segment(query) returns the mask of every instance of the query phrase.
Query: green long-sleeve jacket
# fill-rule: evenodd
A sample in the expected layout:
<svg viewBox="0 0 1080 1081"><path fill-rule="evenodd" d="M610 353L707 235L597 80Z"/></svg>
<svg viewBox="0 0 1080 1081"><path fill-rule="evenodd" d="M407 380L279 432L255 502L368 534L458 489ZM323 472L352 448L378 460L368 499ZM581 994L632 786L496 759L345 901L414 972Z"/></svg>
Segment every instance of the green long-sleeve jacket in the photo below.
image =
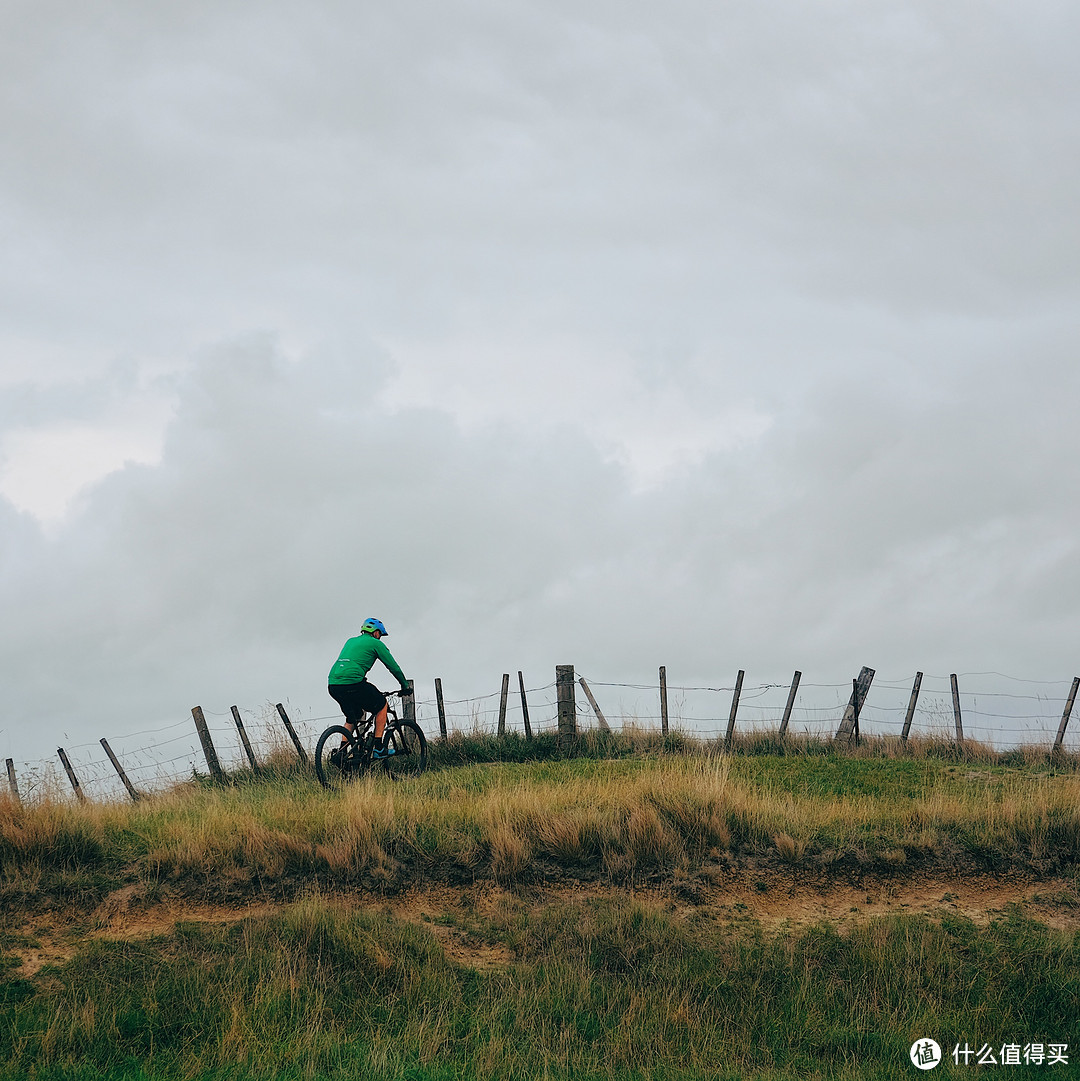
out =
<svg viewBox="0 0 1080 1081"><path fill-rule="evenodd" d="M409 685L406 677L386 646L372 635L363 634L349 639L343 647L337 660L330 671L327 682L331 685L337 685L361 682L378 659L398 681L403 690Z"/></svg>

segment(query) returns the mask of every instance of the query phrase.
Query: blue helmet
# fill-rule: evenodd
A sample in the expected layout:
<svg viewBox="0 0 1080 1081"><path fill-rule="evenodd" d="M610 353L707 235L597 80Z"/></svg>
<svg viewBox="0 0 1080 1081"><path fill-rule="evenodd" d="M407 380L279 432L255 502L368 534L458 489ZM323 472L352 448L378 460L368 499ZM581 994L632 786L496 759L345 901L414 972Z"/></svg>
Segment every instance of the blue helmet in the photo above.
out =
<svg viewBox="0 0 1080 1081"><path fill-rule="evenodd" d="M380 620L373 618L368 618L363 623L361 629L361 634L371 634L377 631L383 636L387 636L387 631L384 624Z"/></svg>

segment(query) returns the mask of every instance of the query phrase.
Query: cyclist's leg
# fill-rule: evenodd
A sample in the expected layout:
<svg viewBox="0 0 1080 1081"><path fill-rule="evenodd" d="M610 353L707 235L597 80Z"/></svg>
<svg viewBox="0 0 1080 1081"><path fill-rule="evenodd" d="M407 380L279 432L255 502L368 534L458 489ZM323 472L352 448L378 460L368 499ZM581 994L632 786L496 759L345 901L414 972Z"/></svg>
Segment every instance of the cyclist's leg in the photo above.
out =
<svg viewBox="0 0 1080 1081"><path fill-rule="evenodd" d="M388 713L388 707L384 704L382 708L375 716L375 735L376 741L381 743L384 736Z"/></svg>
<svg viewBox="0 0 1080 1081"><path fill-rule="evenodd" d="M375 738L377 744L383 740L387 718L387 698L377 687L365 680L358 688L358 699L362 702L364 709L373 715L375 719Z"/></svg>

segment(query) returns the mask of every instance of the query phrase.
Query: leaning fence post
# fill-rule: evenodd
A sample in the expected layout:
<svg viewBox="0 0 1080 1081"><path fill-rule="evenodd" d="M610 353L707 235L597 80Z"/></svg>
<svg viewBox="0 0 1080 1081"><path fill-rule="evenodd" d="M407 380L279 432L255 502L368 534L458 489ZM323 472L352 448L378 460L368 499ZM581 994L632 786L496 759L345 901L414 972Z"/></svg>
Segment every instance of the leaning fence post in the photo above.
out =
<svg viewBox="0 0 1080 1081"><path fill-rule="evenodd" d="M519 669L518 675L524 727L526 738L528 740L532 740L533 736L530 723L526 693L522 673Z"/></svg>
<svg viewBox="0 0 1080 1081"><path fill-rule="evenodd" d="M504 673L502 677L501 692L498 718L497 735L501 738L505 736L507 704L509 685L509 673Z"/></svg>
<svg viewBox="0 0 1080 1081"><path fill-rule="evenodd" d="M957 678L955 673L950 675L955 726L956 742L962 746L964 741L960 701Z"/></svg>
<svg viewBox="0 0 1080 1081"><path fill-rule="evenodd" d="M739 670L734 691L725 738L725 745L730 745L734 730L738 705L740 699L742 686L745 673L743 670Z"/></svg>
<svg viewBox="0 0 1080 1081"><path fill-rule="evenodd" d="M85 802L85 796L63 748L58 748L58 753L74 791L80 802Z"/></svg>
<svg viewBox="0 0 1080 1081"><path fill-rule="evenodd" d="M237 706L233 705L230 709L245 751L251 765L253 771L258 772L258 764L245 729Z"/></svg>
<svg viewBox="0 0 1080 1081"><path fill-rule="evenodd" d="M16 802L21 805L21 798L17 783L14 763L11 758L7 758L6 761L9 789Z"/></svg>
<svg viewBox="0 0 1080 1081"><path fill-rule="evenodd" d="M1058 751L1062 748L1065 732L1078 691L1080 688L1080 677L1074 677L1071 689L1067 700L1054 744L1054 751Z"/></svg>
<svg viewBox="0 0 1080 1081"><path fill-rule="evenodd" d="M901 740L906 742L908 738L914 714L920 691L923 674L920 670L916 675L913 685L909 702L901 735Z"/></svg>
<svg viewBox="0 0 1080 1081"><path fill-rule="evenodd" d="M191 710L207 764L213 779L224 782L225 776L215 751L203 711L199 705Z"/></svg>
<svg viewBox="0 0 1080 1081"><path fill-rule="evenodd" d="M575 693L574 688L574 665L556 665L556 678L558 718L558 736L560 744L564 744L575 738L577 734Z"/></svg>
<svg viewBox="0 0 1080 1081"><path fill-rule="evenodd" d="M584 692L596 715L600 728L604 731L610 731L610 727L605 717L597 703L584 677L579 677L578 681Z"/></svg>
<svg viewBox="0 0 1080 1081"><path fill-rule="evenodd" d="M856 709L860 710L864 706L867 695L875 673L873 669L863 666L854 684L852 697L845 710L836 734L837 739L851 736L855 720Z"/></svg>
<svg viewBox="0 0 1080 1081"><path fill-rule="evenodd" d="M441 738L445 741L447 738L447 732L445 711L442 685L441 678L435 677L435 681L436 698Z"/></svg>
<svg viewBox="0 0 1080 1081"><path fill-rule="evenodd" d="M667 688L666 673L666 666L659 666L659 673L660 700L661 712L661 725L662 735L666 736L669 730Z"/></svg>
<svg viewBox="0 0 1080 1081"><path fill-rule="evenodd" d="M306 752L296 734L282 703L277 703L276 708L297 751L299 760L304 765L308 765L308 758Z"/></svg>
<svg viewBox="0 0 1080 1081"><path fill-rule="evenodd" d="M103 748L128 792L133 802L137 802L139 798L139 794L133 787L121 765L105 738L101 738L99 742Z"/></svg>
<svg viewBox="0 0 1080 1081"><path fill-rule="evenodd" d="M779 731L781 737L785 735L801 678L801 672L796 670L794 674Z"/></svg>
<svg viewBox="0 0 1080 1081"><path fill-rule="evenodd" d="M860 744L859 718L860 714L859 703L858 682L857 678L853 678L852 682L853 690L852 698L853 708L853 722L852 729L856 746Z"/></svg>
<svg viewBox="0 0 1080 1081"><path fill-rule="evenodd" d="M410 679L407 682L408 687L412 693L403 697L403 720L416 723L415 693L414 688L414 681Z"/></svg>

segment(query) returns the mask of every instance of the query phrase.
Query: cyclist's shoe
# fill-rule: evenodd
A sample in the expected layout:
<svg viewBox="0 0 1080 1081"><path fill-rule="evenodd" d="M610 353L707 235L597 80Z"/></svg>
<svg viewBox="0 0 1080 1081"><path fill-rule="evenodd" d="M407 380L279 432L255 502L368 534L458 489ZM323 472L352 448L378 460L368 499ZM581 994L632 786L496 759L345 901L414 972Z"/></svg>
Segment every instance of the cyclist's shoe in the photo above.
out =
<svg viewBox="0 0 1080 1081"><path fill-rule="evenodd" d="M396 754L396 750L392 745L384 747L377 747L373 750L372 757L375 760L384 760L390 756Z"/></svg>

